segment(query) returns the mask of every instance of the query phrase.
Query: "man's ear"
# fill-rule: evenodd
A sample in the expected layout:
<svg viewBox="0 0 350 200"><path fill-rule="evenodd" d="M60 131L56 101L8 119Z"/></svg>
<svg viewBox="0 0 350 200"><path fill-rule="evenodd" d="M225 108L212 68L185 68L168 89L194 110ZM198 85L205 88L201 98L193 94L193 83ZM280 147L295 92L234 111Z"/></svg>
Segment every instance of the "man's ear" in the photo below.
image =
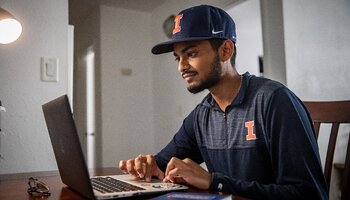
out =
<svg viewBox="0 0 350 200"><path fill-rule="evenodd" d="M220 61L224 62L231 59L232 55L233 57L234 49L233 42L230 40L225 40L221 46L220 45L219 51Z"/></svg>

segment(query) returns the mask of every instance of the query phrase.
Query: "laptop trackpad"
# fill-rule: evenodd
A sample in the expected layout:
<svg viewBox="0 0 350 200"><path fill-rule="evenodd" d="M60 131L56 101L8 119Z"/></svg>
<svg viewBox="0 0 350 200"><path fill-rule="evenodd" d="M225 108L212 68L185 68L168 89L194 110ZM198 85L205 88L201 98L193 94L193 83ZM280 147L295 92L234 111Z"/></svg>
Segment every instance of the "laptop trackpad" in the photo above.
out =
<svg viewBox="0 0 350 200"><path fill-rule="evenodd" d="M171 183L165 183L158 179L152 178L151 182L147 182L143 179L134 179L136 178L129 174L127 174L123 175L109 176L132 184L138 185L137 186L146 188L150 189L151 188L157 190L170 190L187 189L188 187L183 185Z"/></svg>

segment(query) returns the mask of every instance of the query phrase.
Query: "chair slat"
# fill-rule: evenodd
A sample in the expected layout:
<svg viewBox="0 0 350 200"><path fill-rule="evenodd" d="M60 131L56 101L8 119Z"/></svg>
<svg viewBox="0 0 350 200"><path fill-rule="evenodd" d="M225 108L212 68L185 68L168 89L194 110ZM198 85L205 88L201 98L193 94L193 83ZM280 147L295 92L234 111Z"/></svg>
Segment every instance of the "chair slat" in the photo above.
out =
<svg viewBox="0 0 350 200"><path fill-rule="evenodd" d="M343 175L342 190L341 188L342 193L341 196L341 200L349 200L350 198L350 133L349 135L347 149L345 161L345 163Z"/></svg>
<svg viewBox="0 0 350 200"><path fill-rule="evenodd" d="M333 165L333 161L335 149L336 143L339 127L339 123L334 123L333 122L330 136L327 150L327 154L326 158L325 167L324 173L327 185L328 185L328 191L330 186L331 174Z"/></svg>
<svg viewBox="0 0 350 200"><path fill-rule="evenodd" d="M326 180L329 192L330 183L331 179L331 174L333 166L333 159L335 151L337 137L339 129L339 125L343 123L350 124L350 100L345 101L339 101L317 102L303 102L309 112L313 122L315 134L316 138L318 138L320 129L320 125L323 123L331 123L332 127L328 143L326 159L324 171L324 175ZM343 179L341 191L341 200L350 200L350 136L349 136L346 153L346 156L342 178Z"/></svg>
<svg viewBox="0 0 350 200"><path fill-rule="evenodd" d="M319 122L315 122L313 123L314 127L315 135L318 140L320 125L322 124Z"/></svg>

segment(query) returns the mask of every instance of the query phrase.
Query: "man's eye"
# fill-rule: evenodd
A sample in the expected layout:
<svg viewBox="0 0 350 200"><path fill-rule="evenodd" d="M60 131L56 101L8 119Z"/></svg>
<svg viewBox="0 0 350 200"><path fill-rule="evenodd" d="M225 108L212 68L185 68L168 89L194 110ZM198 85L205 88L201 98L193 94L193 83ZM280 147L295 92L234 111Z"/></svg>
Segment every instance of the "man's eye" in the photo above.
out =
<svg viewBox="0 0 350 200"><path fill-rule="evenodd" d="M197 54L197 52L189 52L188 55L188 57L195 57Z"/></svg>
<svg viewBox="0 0 350 200"><path fill-rule="evenodd" d="M175 61L179 62L180 58L179 60L179 57L175 57Z"/></svg>

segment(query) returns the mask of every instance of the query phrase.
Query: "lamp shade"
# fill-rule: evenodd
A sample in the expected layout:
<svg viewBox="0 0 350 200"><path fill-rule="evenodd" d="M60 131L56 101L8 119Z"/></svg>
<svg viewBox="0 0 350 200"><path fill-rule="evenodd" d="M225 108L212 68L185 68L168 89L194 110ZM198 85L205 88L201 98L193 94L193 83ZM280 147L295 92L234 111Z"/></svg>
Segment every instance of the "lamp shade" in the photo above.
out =
<svg viewBox="0 0 350 200"><path fill-rule="evenodd" d="M7 44L12 42L18 39L22 32L22 27L21 25L14 16L7 11L1 8L0 9L0 44Z"/></svg>

